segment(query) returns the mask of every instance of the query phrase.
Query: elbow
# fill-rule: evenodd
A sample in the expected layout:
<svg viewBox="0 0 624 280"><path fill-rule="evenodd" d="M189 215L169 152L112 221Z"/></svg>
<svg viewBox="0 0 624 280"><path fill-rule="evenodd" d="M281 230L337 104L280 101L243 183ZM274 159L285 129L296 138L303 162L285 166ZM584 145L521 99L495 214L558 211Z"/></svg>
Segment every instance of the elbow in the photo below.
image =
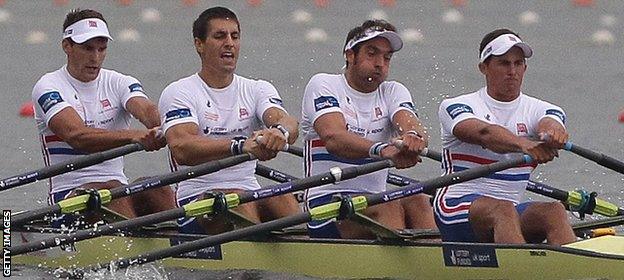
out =
<svg viewBox="0 0 624 280"><path fill-rule="evenodd" d="M175 162L180 165L193 166L198 164L198 163L194 161L192 156L182 147L178 144L179 145L169 145L169 148L171 152L171 155Z"/></svg>
<svg viewBox="0 0 624 280"><path fill-rule="evenodd" d="M336 134L331 133L331 134L324 135L321 139L325 144L325 147L330 154L332 154L340 156L343 152L343 147L338 143L337 139Z"/></svg>

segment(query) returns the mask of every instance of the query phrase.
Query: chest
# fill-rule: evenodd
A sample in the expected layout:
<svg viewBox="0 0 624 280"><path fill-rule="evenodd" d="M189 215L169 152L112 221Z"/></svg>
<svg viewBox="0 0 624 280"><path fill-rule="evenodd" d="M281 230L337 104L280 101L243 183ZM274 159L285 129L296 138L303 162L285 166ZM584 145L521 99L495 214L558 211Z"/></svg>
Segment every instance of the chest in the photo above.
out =
<svg viewBox="0 0 624 280"><path fill-rule="evenodd" d="M249 136L259 125L259 121L256 116L256 108L253 99L238 95L231 95L225 98L213 97L203 93L196 101L194 105L198 114L198 118L199 128L204 135L216 138L229 138L240 135Z"/></svg>
<svg viewBox="0 0 624 280"><path fill-rule="evenodd" d="M372 98L369 100L360 100L344 95L339 101L340 107L346 122L348 130L362 137L372 140L380 141L385 140L392 131L390 115L386 102L379 98Z"/></svg>
<svg viewBox="0 0 624 280"><path fill-rule="evenodd" d="M68 91L67 101L69 102L78 114L84 121L86 126L106 129L115 128L118 121L127 122L128 114L124 109L119 98L114 95L104 93L106 92L95 90L83 90L79 91L74 89Z"/></svg>
<svg viewBox="0 0 624 280"><path fill-rule="evenodd" d="M477 117L486 122L499 125L505 128L511 132L519 136L529 136L534 135L537 128L537 123L532 116L530 108L521 104L512 108L499 108L492 106L487 106L487 104L480 104L475 111Z"/></svg>

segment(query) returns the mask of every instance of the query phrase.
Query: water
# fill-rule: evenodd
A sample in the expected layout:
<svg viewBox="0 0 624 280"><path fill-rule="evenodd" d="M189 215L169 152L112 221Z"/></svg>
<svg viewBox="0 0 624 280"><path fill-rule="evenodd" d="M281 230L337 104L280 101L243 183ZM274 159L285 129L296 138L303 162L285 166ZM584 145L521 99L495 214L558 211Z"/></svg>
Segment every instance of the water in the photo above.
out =
<svg viewBox="0 0 624 280"><path fill-rule="evenodd" d="M416 28L425 36L422 43L409 43L393 58L390 78L402 82L410 89L422 120L429 127L432 148L439 150L440 146L437 113L439 103L443 98L476 90L484 84L483 78L477 68L478 45L483 35L496 28L507 27L518 32L535 49L535 56L530 59L524 85L525 93L554 102L564 108L568 116L567 126L573 142L620 159L624 159L624 124L617 122L617 115L624 107L624 71L621 64L624 60L622 23L617 18L612 26L603 26L599 19L603 15L624 15L624 3L620 1L597 1L594 8L580 8L572 6L569 1L468 1L468 6L458 9L464 19L457 23L444 23L442 14L450 8L446 1L397 1L396 7L382 7L375 1L332 1L326 9L314 7L313 1L266 1L259 7L251 7L244 1L201 1L197 7L185 7L178 1L137 1L129 7L116 6L113 1L73 0L69 6L57 7L50 1L33 0L29 1L9 1L1 8L13 14L9 22L0 22L0 64L2 68L0 113L4 122L0 122L0 129L5 135L0 141L0 154L5 158L0 177L5 177L43 166L37 133L32 119L20 118L17 114L19 106L30 99L31 87L44 73L56 70L66 61L59 40L64 15L72 7L93 8L102 12L107 19L115 41L110 44L105 67L138 77L152 100L157 100L162 89L169 83L198 71L199 61L192 44L191 23L203 9L215 5L224 5L238 13L242 30L242 49L237 72L241 75L268 80L277 87L290 113L298 117L303 89L311 75L320 72L338 72L344 63L341 51L348 29L361 23L373 10L382 9L399 30ZM624 202L623 176L563 150L559 159L537 169L532 179L566 190L580 188L597 191L601 197L619 205ZM30 209L46 205L47 187L44 183L37 183L0 193L0 208L18 210ZM135 154L126 157L127 175L131 178L168 172L165 151ZM296 176L302 176L300 160L288 155L282 155L267 164ZM439 172L439 164L426 160L419 167L399 172L420 179L426 179ZM591 42L591 35L602 28L615 34L615 43L599 46ZM313 43L305 41L305 33L313 27L325 29L328 41ZM32 30L41 30L49 36L45 44L31 45L25 43L26 34ZM155 23L141 22L139 14L149 7L160 10L162 21ZM297 9L304 9L312 15L312 22L301 24L291 23L291 13ZM524 26L518 19L519 14L529 10L539 14L539 23ZM138 42L122 42L119 32L126 28L133 28L141 34ZM46 279L51 277L50 272L25 268L21 272L26 279ZM263 276L261 272L257 279L275 279L273 275ZM168 276L175 279L177 272Z"/></svg>

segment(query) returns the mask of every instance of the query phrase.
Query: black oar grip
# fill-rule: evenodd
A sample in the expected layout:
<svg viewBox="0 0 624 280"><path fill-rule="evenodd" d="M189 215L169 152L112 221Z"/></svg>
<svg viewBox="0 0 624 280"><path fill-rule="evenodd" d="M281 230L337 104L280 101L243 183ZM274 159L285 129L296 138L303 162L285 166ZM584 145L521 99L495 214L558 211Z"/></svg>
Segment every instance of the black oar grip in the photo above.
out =
<svg viewBox="0 0 624 280"><path fill-rule="evenodd" d="M621 161L609 156L596 152L590 150L579 146L570 142L567 142L564 148L569 151L570 151L587 159L591 160L604 167L611 169L620 173L624 175L624 162Z"/></svg>

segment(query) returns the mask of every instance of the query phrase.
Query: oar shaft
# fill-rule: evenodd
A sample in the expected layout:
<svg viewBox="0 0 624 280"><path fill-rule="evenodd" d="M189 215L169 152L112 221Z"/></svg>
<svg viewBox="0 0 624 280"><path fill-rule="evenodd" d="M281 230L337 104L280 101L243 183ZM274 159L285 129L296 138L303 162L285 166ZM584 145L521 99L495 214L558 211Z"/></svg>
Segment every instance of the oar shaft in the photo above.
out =
<svg viewBox="0 0 624 280"><path fill-rule="evenodd" d="M33 171L28 172L0 180L0 191L2 191L41 180L53 177L57 175L80 169L101 163L105 161L139 151L144 149L142 145L138 143L135 143L115 148L105 151L94 153L56 164Z"/></svg>
<svg viewBox="0 0 624 280"><path fill-rule="evenodd" d="M11 247L11 255L13 256L63 245L76 242L87 239L93 238L104 235L113 234L123 229L140 227L178 218L183 217L185 214L183 208L176 208L152 214L118 222L111 224L97 226L98 228L81 230L64 235L59 235L49 238L35 241Z"/></svg>
<svg viewBox="0 0 624 280"><path fill-rule="evenodd" d="M266 232L280 229L294 225L305 223L311 220L309 212L305 212L249 227L248 227L201 239L181 244L161 250L143 254L133 258L122 259L115 262L113 266L118 269L126 268L132 265L142 264L165 258L179 255L185 253L194 251L198 249L242 239L256 234L262 232Z"/></svg>
<svg viewBox="0 0 624 280"><path fill-rule="evenodd" d="M109 264L99 265L96 267L110 267L125 268L132 265L136 265L154 261L159 259L176 256L185 253L207 247L237 240L265 232L308 222L313 218L332 218L337 216L339 212L336 207L340 207L340 202L335 202L316 207L306 212L228 232L185 243L165 249L144 254L137 257L124 259ZM363 196L352 198L353 205L357 204L359 209L363 209L369 206L404 197L420 193L425 189L437 188L474 179L482 176L509 168L517 166L530 161L530 157L526 156L511 160L485 165L425 181L417 185L410 185L403 190L402 195L395 195L394 192L385 192L375 195L365 195L364 206L360 208Z"/></svg>
<svg viewBox="0 0 624 280"><path fill-rule="evenodd" d="M294 180L282 183L275 187L261 189L256 191L242 193L239 197L241 203L247 202L260 199L303 190L311 188L357 177L361 175L370 173L387 168L392 167L393 163L389 159L375 162L362 165L349 167L342 169L333 169L333 171L328 172L300 179L287 175L288 177L292 177Z"/></svg>
<svg viewBox="0 0 624 280"><path fill-rule="evenodd" d="M399 199L419 193L426 192L430 192L438 188L455 184L471 180L500 171L519 166L532 161L530 157L526 155L505 161L501 161L486 165L482 165L463 171L439 177L418 183L408 185L400 189L388 191L376 194L368 195L366 200L368 205L374 205L394 200Z"/></svg>
<svg viewBox="0 0 624 280"><path fill-rule="evenodd" d="M110 191L110 197L106 198L102 197L103 205L107 201L117 198L133 194L149 189L160 187L212 173L228 167L236 165L254 158L251 154L243 154L209 162L171 173L154 177L132 184L115 188ZM70 211L64 210L59 205L63 205L64 201L60 201L58 204L31 211L17 214L12 222L14 226L20 226L32 220L40 218L48 214L54 214L71 212L83 210L87 206L82 204L76 205L69 205L67 207L75 210ZM78 198L86 197L86 195L69 198L75 200Z"/></svg>
<svg viewBox="0 0 624 280"><path fill-rule="evenodd" d="M572 152L580 156L595 162L600 165L618 172L624 175L624 162L621 161L614 158L582 147L572 143L573 142L567 142L564 147L564 149Z"/></svg>
<svg viewBox="0 0 624 280"><path fill-rule="evenodd" d="M57 204L45 207L16 214L11 218L11 222L13 226L20 226L25 224L33 220L40 219L51 213L60 213L61 207Z"/></svg>

